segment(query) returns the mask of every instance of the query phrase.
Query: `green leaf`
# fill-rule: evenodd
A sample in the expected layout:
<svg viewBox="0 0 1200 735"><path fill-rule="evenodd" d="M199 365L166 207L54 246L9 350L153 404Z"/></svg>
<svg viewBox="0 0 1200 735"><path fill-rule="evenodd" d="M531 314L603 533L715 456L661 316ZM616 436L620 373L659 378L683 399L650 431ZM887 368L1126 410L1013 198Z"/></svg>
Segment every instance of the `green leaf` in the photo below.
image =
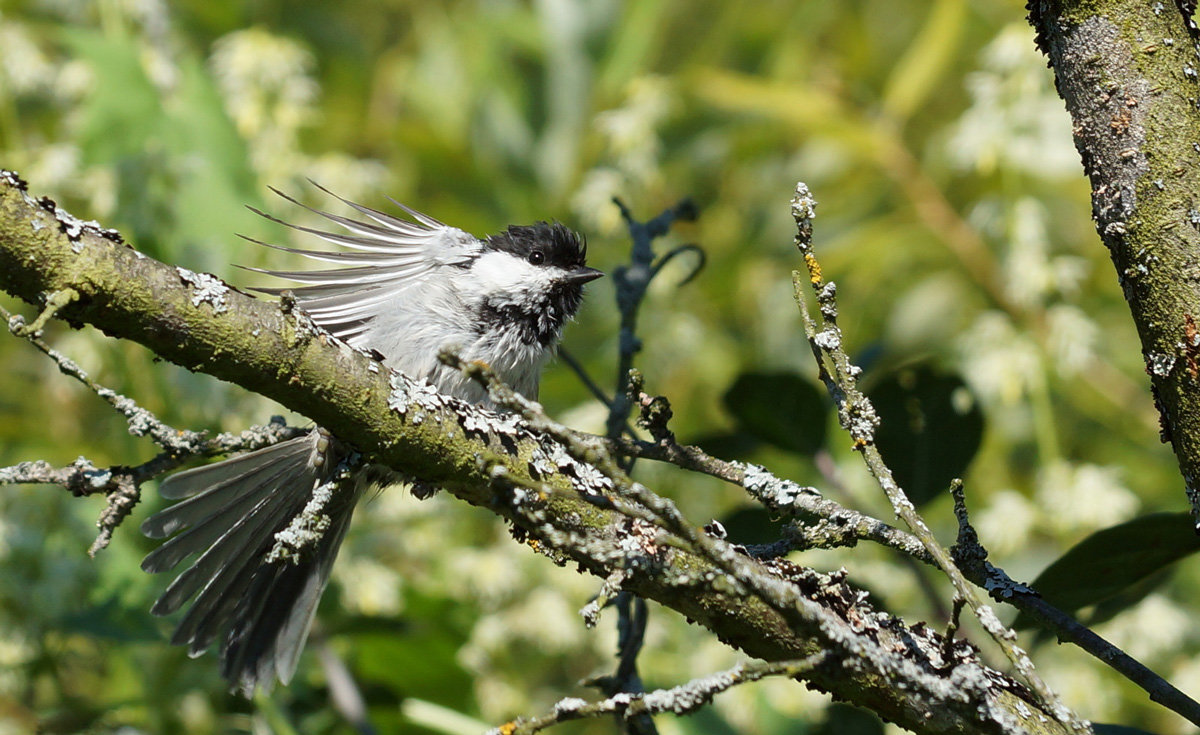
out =
<svg viewBox="0 0 1200 735"><path fill-rule="evenodd" d="M818 728L813 731L813 735L882 735L884 727L878 716L869 711L846 704L834 703L828 707L825 721Z"/></svg>
<svg viewBox="0 0 1200 735"><path fill-rule="evenodd" d="M890 114L900 120L906 119L939 90L939 80L956 60L955 52L963 32L968 6L963 0L940 0L934 4L920 32L901 58L897 60L885 89L883 107Z"/></svg>
<svg viewBox="0 0 1200 735"><path fill-rule="evenodd" d="M1191 516L1187 513L1157 513L1144 516L1094 533L1075 545L1039 575L1032 585L1048 602L1068 613L1112 598L1182 558L1199 550L1200 544ZM1014 622L1015 628L1030 628L1036 623L1023 613ZM1141 598L1132 595L1130 604Z"/></svg>
<svg viewBox="0 0 1200 735"><path fill-rule="evenodd" d="M176 103L163 136L164 144L174 160L184 161L170 193L173 216L173 255L192 268L219 271L244 257L247 244L235 236L235 232L262 239L272 227L246 208L247 203L261 204L250 163L251 155L226 113L214 83L199 60L190 57L181 60Z"/></svg>
<svg viewBox="0 0 1200 735"><path fill-rule="evenodd" d="M148 146L157 145L165 116L158 92L146 74L140 58L140 47L134 39L117 30L107 35L93 31L73 28L63 31L62 38L69 49L90 63L93 80L90 91L78 109L83 124L78 139L85 162L93 164L115 164L127 159L144 155Z"/></svg>
<svg viewBox="0 0 1200 735"><path fill-rule="evenodd" d="M402 635L387 621L372 622L365 618L353 618L338 627L338 631L352 646L348 661L362 682L391 693L417 697L455 708L467 707L471 700L472 680L457 661L458 650L470 629L469 613L448 600L423 596L414 592L407 600L406 615L410 616Z"/></svg>
<svg viewBox="0 0 1200 735"><path fill-rule="evenodd" d="M976 401L960 377L939 372L930 366L916 366L897 371L871 390L869 396L882 420L876 435L876 444L901 486L918 506L944 493L954 478L962 477L979 448L983 432L983 417Z"/></svg>
<svg viewBox="0 0 1200 735"><path fill-rule="evenodd" d="M720 519L720 522L725 529L731 542L738 544L766 544L778 540L782 534L782 524L773 518L770 512L761 507L744 507L736 510Z"/></svg>
<svg viewBox="0 0 1200 735"><path fill-rule="evenodd" d="M718 457L729 460L744 460L749 458L762 444L759 440L743 431L736 431L723 433L704 435L687 442L699 447L712 456Z"/></svg>
<svg viewBox="0 0 1200 735"><path fill-rule="evenodd" d="M61 629L85 635L94 639L124 643L137 642L149 642L162 645L162 633L160 624L145 610L128 607L123 601L115 597L109 597L102 601L65 617L60 624Z"/></svg>
<svg viewBox="0 0 1200 735"><path fill-rule="evenodd" d="M1137 728L1120 725L1096 723L1092 723L1092 727L1095 735L1156 735L1153 733Z"/></svg>
<svg viewBox="0 0 1200 735"><path fill-rule="evenodd" d="M827 424L826 415L828 406L822 394L808 381L793 373L752 373L742 373L726 393L723 400L727 409L737 420L742 430L760 440L783 449L807 455L812 454L824 444Z"/></svg>
<svg viewBox="0 0 1200 735"><path fill-rule="evenodd" d="M1170 579L1172 570L1167 567L1138 580L1115 595L1099 602L1092 608L1091 612L1083 622L1090 627L1094 627L1115 617L1125 610L1136 605L1159 588Z"/></svg>

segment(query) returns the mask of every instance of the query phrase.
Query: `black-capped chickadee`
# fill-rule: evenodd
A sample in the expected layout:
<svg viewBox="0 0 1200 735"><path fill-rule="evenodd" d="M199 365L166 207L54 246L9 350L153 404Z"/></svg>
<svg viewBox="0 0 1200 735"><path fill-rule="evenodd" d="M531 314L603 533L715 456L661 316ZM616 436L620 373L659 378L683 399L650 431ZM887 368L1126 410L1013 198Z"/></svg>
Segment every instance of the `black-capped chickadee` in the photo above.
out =
<svg viewBox="0 0 1200 735"><path fill-rule="evenodd" d="M455 347L464 359L487 362L503 380L528 397L536 397L541 371L554 352L564 325L580 307L583 285L603 275L585 264L586 246L582 238L561 224L540 222L480 239L394 202L414 220L401 219L337 197L365 217L365 221L311 209L344 229L348 235L289 225L354 252L275 248L347 267L312 271L259 271L300 284L297 288L257 289L271 295L290 290L298 305L321 327L353 346L380 353L385 364L415 378L424 378L444 393L487 406L487 391L437 359L441 349ZM146 536L160 538L176 534L142 561L147 572L167 572L193 553L200 555L175 579L151 609L156 616L174 613L195 597L172 638L196 657L218 641L223 676L247 695L292 676L356 503L380 475L360 470L350 491L323 502L328 525L305 554L278 554L278 541L309 503L326 488L346 448L319 428L304 436L217 463L172 475L159 488L163 498L184 500L148 518L141 527Z"/></svg>

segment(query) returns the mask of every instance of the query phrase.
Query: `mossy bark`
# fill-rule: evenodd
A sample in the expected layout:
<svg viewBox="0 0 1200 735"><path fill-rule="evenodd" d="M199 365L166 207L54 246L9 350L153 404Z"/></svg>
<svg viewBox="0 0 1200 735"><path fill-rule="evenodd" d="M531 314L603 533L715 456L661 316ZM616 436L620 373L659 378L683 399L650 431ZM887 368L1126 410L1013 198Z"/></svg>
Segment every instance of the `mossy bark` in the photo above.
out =
<svg viewBox="0 0 1200 735"><path fill-rule="evenodd" d="M1160 415L1163 439L1172 443L1195 516L1200 519L1200 287L1200 57L1195 36L1176 2L1133 2L1129 0L1094 0L1087 2L1029 2L1030 20L1037 32L1037 42L1054 70L1056 85L1073 120L1075 141L1092 188L1093 215L1101 240L1109 250L1141 340L1144 360Z"/></svg>

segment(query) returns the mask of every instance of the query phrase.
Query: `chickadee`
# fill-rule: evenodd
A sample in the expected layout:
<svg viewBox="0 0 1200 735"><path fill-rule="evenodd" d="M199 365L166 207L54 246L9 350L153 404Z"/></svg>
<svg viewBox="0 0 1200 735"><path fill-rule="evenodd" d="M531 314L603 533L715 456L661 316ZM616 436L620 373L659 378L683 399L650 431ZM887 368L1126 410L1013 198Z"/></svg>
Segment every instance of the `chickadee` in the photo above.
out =
<svg viewBox="0 0 1200 735"><path fill-rule="evenodd" d="M554 352L564 325L580 307L583 285L603 275L587 265L584 239L561 224L540 222L480 239L392 201L413 219L409 221L336 197L364 216L365 221L308 208L344 228L348 235L292 225L259 212L270 219L355 251L335 252L273 247L348 268L305 271L258 271L302 284L293 288L257 289L275 296L290 289L298 305L321 327L353 346L378 352L386 365L413 377L426 379L444 393L487 406L487 391L438 360L440 350L453 345L466 360L483 360L520 393L536 398L541 370ZM349 450L320 428L307 435L170 477L159 487L162 497L183 500L145 520L141 531L152 538L173 537L144 559L142 569L155 573L171 570L192 554L200 555L173 581L151 609L155 615L171 615L195 597L171 639L197 657L219 640L222 675L249 697L257 687L270 688L276 679L289 683L357 500L379 480L379 474L361 469L349 488L326 502L324 512L330 521L317 542L301 554L278 554L278 541L305 507L334 480L335 468Z"/></svg>

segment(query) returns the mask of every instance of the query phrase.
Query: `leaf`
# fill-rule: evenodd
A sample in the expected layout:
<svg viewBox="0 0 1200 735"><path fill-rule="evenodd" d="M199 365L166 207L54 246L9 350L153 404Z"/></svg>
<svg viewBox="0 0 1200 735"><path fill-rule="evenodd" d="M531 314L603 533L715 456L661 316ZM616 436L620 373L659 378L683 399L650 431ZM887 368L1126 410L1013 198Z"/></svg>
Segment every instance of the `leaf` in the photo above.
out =
<svg viewBox="0 0 1200 735"><path fill-rule="evenodd" d="M955 52L963 32L968 7L963 0L939 0L930 11L920 32L906 51L896 62L886 87L883 106L888 113L900 120L906 119L926 101L930 95L938 91L940 78L956 60Z"/></svg>
<svg viewBox="0 0 1200 735"><path fill-rule="evenodd" d="M749 458L751 454L761 446L761 441L743 431L736 431L724 433L705 435L687 442L699 447L707 453L715 457L730 460L744 460Z"/></svg>
<svg viewBox="0 0 1200 735"><path fill-rule="evenodd" d="M469 611L462 609L449 600L414 593L406 598L407 627L401 635L386 621L373 622L361 617L349 620L338 631L353 644L348 659L362 681L391 693L417 697L448 706L463 707L471 701L472 681L457 660L458 650L470 630L472 622Z"/></svg>
<svg viewBox="0 0 1200 735"><path fill-rule="evenodd" d="M59 623L59 627L64 630L85 635L93 639L123 643L138 642L151 642L159 645L162 641L160 624L144 609L131 608L121 600L115 597L109 597L98 603L91 605L85 609L66 615Z"/></svg>
<svg viewBox="0 0 1200 735"><path fill-rule="evenodd" d="M1156 513L1137 518L1122 524L1098 531L1079 542L1040 574L1031 585L1049 602L1067 613L1114 597L1186 556L1200 550L1200 541L1189 513ZM1036 623L1023 613L1014 622L1015 628L1030 628ZM1132 594L1130 604L1141 598Z"/></svg>
<svg viewBox="0 0 1200 735"><path fill-rule="evenodd" d="M272 226L246 208L245 204L261 202L250 163L251 155L225 111L213 80L206 74L201 61L190 57L180 60L178 89L175 95L176 108L170 114L163 141L173 160L185 161L170 192L174 246L182 251L174 254L192 267L220 272L230 260L236 262L246 253L247 245L235 236L236 232L259 238L269 235Z"/></svg>
<svg viewBox="0 0 1200 735"><path fill-rule="evenodd" d="M939 372L930 366L917 366L899 370L874 387L869 396L883 422L876 433L876 445L910 499L918 506L945 493L952 479L962 477L981 444L984 422L979 406L960 377Z"/></svg>
<svg viewBox="0 0 1200 735"><path fill-rule="evenodd" d="M740 375L724 396L724 403L727 409L737 420L742 430L753 437L777 447L810 456L824 445L827 424L826 415L828 406L822 394L808 381L793 373L763 373L751 372Z"/></svg>
<svg viewBox="0 0 1200 735"><path fill-rule="evenodd" d="M848 704L834 703L827 708L825 721L813 731L813 735L882 735L884 727L878 716L869 711Z"/></svg>
<svg viewBox="0 0 1200 735"><path fill-rule="evenodd" d="M152 141L157 142L165 115L157 91L141 64L139 44L120 30L108 35L93 31L73 28L63 32L62 39L71 51L88 61L93 77L89 93L80 105L79 112L82 122L79 141L85 162L92 164L115 164L131 157L141 156Z"/></svg>
<svg viewBox="0 0 1200 735"><path fill-rule="evenodd" d="M778 521L773 519L771 513L762 507L745 507L736 510L720 519L720 522L727 532L729 541L733 543L746 545L771 543L779 539L782 535L782 524Z"/></svg>
<svg viewBox="0 0 1200 735"><path fill-rule="evenodd" d="M1172 570L1167 567L1138 580L1115 595L1099 602L1095 605L1084 622L1089 627L1094 627L1115 617L1128 608L1135 606L1159 588L1170 579Z"/></svg>
<svg viewBox="0 0 1200 735"><path fill-rule="evenodd" d="M1092 722L1092 728L1095 735L1156 735L1153 733L1137 728L1120 725L1097 723Z"/></svg>

